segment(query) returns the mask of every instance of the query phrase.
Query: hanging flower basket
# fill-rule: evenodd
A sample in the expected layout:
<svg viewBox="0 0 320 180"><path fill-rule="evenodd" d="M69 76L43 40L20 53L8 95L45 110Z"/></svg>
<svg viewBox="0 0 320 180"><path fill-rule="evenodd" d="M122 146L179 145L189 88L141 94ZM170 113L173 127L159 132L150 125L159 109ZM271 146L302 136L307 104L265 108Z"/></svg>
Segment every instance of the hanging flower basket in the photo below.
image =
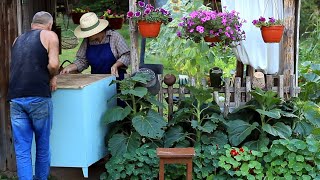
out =
<svg viewBox="0 0 320 180"><path fill-rule="evenodd" d="M108 19L109 25L112 29L121 29L124 22L124 18L106 18L107 21Z"/></svg>
<svg viewBox="0 0 320 180"><path fill-rule="evenodd" d="M217 36L213 37L207 36L204 37L205 42L212 42L212 43L216 42L220 42L222 40Z"/></svg>
<svg viewBox="0 0 320 180"><path fill-rule="evenodd" d="M268 26L263 26L261 27L261 31L262 37L265 43L279 43L281 40L284 30L284 26L280 25L276 26L272 26L266 27Z"/></svg>
<svg viewBox="0 0 320 180"><path fill-rule="evenodd" d="M139 21L138 24L139 31L142 37L147 38L153 38L157 37L160 31L161 23L162 22L153 22Z"/></svg>

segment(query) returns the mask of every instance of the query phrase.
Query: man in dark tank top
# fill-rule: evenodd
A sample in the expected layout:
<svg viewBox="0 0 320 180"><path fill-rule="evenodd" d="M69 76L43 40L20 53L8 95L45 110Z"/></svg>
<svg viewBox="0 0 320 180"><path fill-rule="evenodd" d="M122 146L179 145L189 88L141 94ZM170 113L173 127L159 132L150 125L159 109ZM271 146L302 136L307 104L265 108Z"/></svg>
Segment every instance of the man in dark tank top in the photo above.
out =
<svg viewBox="0 0 320 180"><path fill-rule="evenodd" d="M18 176L19 180L32 180L33 176L31 154L31 149L33 134L35 134L36 146L35 179L42 180L48 179L50 168L50 162L49 139L52 122L52 113L53 115L51 96L51 91L56 90L56 79L55 75L57 75L59 66L59 41L57 36L52 30L53 19L50 13L42 11L34 15L31 25L31 30L19 36L12 45L11 53L10 72L8 95L8 99L10 102L10 112L16 157Z"/></svg>

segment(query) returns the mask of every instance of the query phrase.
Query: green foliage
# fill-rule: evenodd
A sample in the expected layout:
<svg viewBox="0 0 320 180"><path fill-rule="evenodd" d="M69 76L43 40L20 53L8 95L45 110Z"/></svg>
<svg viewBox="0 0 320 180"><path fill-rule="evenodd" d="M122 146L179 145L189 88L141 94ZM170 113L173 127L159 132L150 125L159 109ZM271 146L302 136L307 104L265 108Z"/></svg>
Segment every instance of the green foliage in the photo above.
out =
<svg viewBox="0 0 320 180"><path fill-rule="evenodd" d="M224 77L230 77L232 72L235 68L236 62L236 57L232 53L230 48L223 47L218 44L212 47L211 45L203 41L197 43L193 42L195 41L178 38L176 34L181 17L196 9L202 5L202 3L187 3L187 1L182 0L181 3L182 3L181 8L179 14L173 14L174 19L166 26L161 28L160 37L162 38L157 38L148 43L148 50L146 53L147 58L151 56L155 56L161 60L167 62L169 66L164 68L173 68L177 72L181 74L185 74L196 78L197 82L201 82L201 78L202 78L209 74L209 70L213 67L218 67L224 70Z"/></svg>
<svg viewBox="0 0 320 180"><path fill-rule="evenodd" d="M143 73L138 73L134 76L120 81L113 81L111 84L118 83L121 91L115 96L125 102L127 106L125 108L118 106L116 106L107 110L104 115L104 121L106 124L111 126L111 130L108 134L107 140L108 142L108 148L113 156L120 156L126 153L129 153L140 147L142 138L146 143L145 137L153 141L159 141L163 137L164 131L163 129L167 124L163 117L158 114L153 108L153 105L164 106L156 100L154 96L150 94L144 85L149 81L151 77Z"/></svg>
<svg viewBox="0 0 320 180"><path fill-rule="evenodd" d="M164 143L166 147L178 145L183 142L185 145L184 141L188 140L188 144L203 143L203 139L209 141L214 139L215 134L213 133L220 125L222 129L223 128L221 125L224 120L220 113L220 109L218 105L214 101L210 103L211 95L208 90L202 88L186 87L191 91L192 96L188 97L181 101L178 110L174 112L172 120L170 120L168 129L166 133Z"/></svg>
<svg viewBox="0 0 320 180"><path fill-rule="evenodd" d="M219 166L223 168L231 177L237 177L243 179L263 179L264 177L264 168L262 163L263 152L256 151L252 150L250 150L246 147L245 146L240 148L234 147L229 146L231 145L225 145L225 153L219 157ZM265 148L262 150L266 151L269 149Z"/></svg>
<svg viewBox="0 0 320 180"><path fill-rule="evenodd" d="M117 0L103 0L95 1L93 4L92 0L81 0L81 2L75 6L78 7L87 7L89 8L91 12L95 12L96 13L100 16L104 14L102 13L108 9L113 10L111 11L117 14L124 14L128 11L129 7L129 1Z"/></svg>
<svg viewBox="0 0 320 180"><path fill-rule="evenodd" d="M265 165L267 170L266 172L266 176L271 179L316 179L320 178L320 141L310 134L305 140L295 139L287 140L289 139L281 139L273 141L272 145L268 153L264 157Z"/></svg>
<svg viewBox="0 0 320 180"><path fill-rule="evenodd" d="M314 64L316 63L310 61L306 61L301 64L300 69L299 86L301 87L301 91L299 95L300 98L305 101L310 100L316 103L320 103L320 93L318 90L320 87L320 64Z"/></svg>
<svg viewBox="0 0 320 180"><path fill-rule="evenodd" d="M123 156L112 156L106 164L105 166L107 171L100 175L100 180L109 180L128 179L132 180L151 179L158 179L159 164L159 160L156 154L156 150L147 144L146 144L130 152L124 153Z"/></svg>
<svg viewBox="0 0 320 180"><path fill-rule="evenodd" d="M304 102L297 99L292 99L286 102L282 101L279 97L276 97L277 93L269 91L265 92L259 89L251 92L253 99L243 106L241 106L230 114L228 116L229 121L226 122L229 141L234 147L243 144L250 148L250 149L257 150L262 147L268 146L271 140L280 138L287 139L291 137L304 137L310 134L313 128L320 126L320 114L319 107L315 104L311 102Z"/></svg>

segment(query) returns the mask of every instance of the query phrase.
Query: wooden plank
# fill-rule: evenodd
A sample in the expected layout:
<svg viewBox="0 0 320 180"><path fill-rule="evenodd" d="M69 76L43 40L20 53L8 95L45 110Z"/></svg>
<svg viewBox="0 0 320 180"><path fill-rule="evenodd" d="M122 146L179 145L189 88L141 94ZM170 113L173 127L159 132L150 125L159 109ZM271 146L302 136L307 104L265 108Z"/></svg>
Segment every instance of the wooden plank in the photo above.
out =
<svg viewBox="0 0 320 180"><path fill-rule="evenodd" d="M274 83L272 75L268 75L266 76L267 80L266 86L268 91L271 90L272 90L272 88L274 85Z"/></svg>
<svg viewBox="0 0 320 180"><path fill-rule="evenodd" d="M58 75L57 78L57 87L60 89L79 89L89 85L99 80L112 76L113 75L107 74L64 74L62 75Z"/></svg>
<svg viewBox="0 0 320 180"><path fill-rule="evenodd" d="M163 86L162 88L163 82L163 76L162 74L158 74L158 80L160 84L159 94L158 95L158 101L162 103L163 103ZM163 108L159 107L158 106L158 111L161 116L163 116Z"/></svg>
<svg viewBox="0 0 320 180"><path fill-rule="evenodd" d="M296 76L295 81L296 85L294 86L298 87L298 74L299 58L299 35L300 19L300 14L301 4L301 0L296 0L296 4L295 19L295 50L294 48L295 54L295 69L294 73Z"/></svg>
<svg viewBox="0 0 320 180"><path fill-rule="evenodd" d="M138 30L137 25L133 20L129 19L129 26L130 38L131 46L130 44L131 66L131 73L132 73L136 72L139 68L138 50L139 49L138 42ZM136 6L135 8L136 0L130 0L129 3L129 10L133 12L135 12Z"/></svg>
<svg viewBox="0 0 320 180"><path fill-rule="evenodd" d="M179 100L183 100L185 97L185 95L186 91L185 86L181 85L179 85L179 90L178 88L179 92Z"/></svg>
<svg viewBox="0 0 320 180"><path fill-rule="evenodd" d="M246 91L245 89L246 95L246 102L250 101L251 99L251 93L250 95L251 89L251 78L252 77L248 76L246 78Z"/></svg>
<svg viewBox="0 0 320 180"><path fill-rule="evenodd" d="M171 120L172 119L173 109L173 86L168 86L168 120Z"/></svg>
<svg viewBox="0 0 320 180"><path fill-rule="evenodd" d="M292 97L296 97L295 86L296 88L295 83L295 75L290 75L290 88L289 89L291 98Z"/></svg>
<svg viewBox="0 0 320 180"><path fill-rule="evenodd" d="M295 0L284 0L284 22L285 28L284 33L282 39L283 41L281 50L282 52L282 58L280 61L280 74L284 74L284 85L287 86L289 85L290 77L290 75L294 74L295 54L295 46L294 48L295 42L295 22L296 24L295 17L295 11L296 7L295 4Z"/></svg>
<svg viewBox="0 0 320 180"><path fill-rule="evenodd" d="M280 98L284 98L284 76L283 75L279 75L278 84L278 95Z"/></svg>
<svg viewBox="0 0 320 180"><path fill-rule="evenodd" d="M225 96L224 111L224 117L228 117L227 116L229 112L230 95L229 88L230 80L229 78L225 78Z"/></svg>
<svg viewBox="0 0 320 180"><path fill-rule="evenodd" d="M241 79L240 77L236 77L235 80L235 87L234 100L236 109L238 107L239 107L241 100L241 94L240 90L241 84Z"/></svg>

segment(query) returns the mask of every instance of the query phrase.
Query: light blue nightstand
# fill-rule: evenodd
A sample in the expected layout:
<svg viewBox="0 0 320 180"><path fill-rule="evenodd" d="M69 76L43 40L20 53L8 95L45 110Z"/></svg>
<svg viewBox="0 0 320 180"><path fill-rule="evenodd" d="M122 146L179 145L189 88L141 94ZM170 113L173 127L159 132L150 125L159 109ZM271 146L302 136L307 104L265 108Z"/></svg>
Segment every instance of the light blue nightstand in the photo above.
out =
<svg viewBox="0 0 320 180"><path fill-rule="evenodd" d="M77 167L82 168L84 177L88 178L88 167L102 158L107 154L104 138L109 129L104 125L102 123L102 118L104 113L107 109L116 105L116 98L109 102L107 101L116 94L116 85L109 86L110 82L116 78L110 75L72 74L58 75L58 89L52 94L53 108L53 123L50 140L51 150L51 166L56 167ZM35 147L33 142L32 150L33 160L33 166L35 163Z"/></svg>

